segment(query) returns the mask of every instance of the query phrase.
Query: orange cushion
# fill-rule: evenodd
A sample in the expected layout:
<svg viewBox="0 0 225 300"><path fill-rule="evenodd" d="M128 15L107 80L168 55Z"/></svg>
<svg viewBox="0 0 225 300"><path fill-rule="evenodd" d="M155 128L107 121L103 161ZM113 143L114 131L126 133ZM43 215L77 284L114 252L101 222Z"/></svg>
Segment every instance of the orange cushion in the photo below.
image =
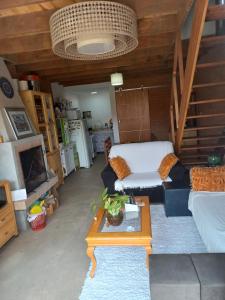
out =
<svg viewBox="0 0 225 300"><path fill-rule="evenodd" d="M225 190L225 169L224 165L219 167L193 167L191 170L190 174L192 186L193 191L199 191L220 192L224 192Z"/></svg>
<svg viewBox="0 0 225 300"><path fill-rule="evenodd" d="M116 174L118 178L118 179L122 180L123 179L129 175L131 174L130 168L129 167L126 162L122 157L118 156L116 157L109 160L111 161L109 161L112 168Z"/></svg>
<svg viewBox="0 0 225 300"><path fill-rule="evenodd" d="M170 153L166 155L161 162L160 166L158 170L160 176L162 180L164 180L168 177L169 173L173 166L177 163L178 159L175 154L171 153Z"/></svg>

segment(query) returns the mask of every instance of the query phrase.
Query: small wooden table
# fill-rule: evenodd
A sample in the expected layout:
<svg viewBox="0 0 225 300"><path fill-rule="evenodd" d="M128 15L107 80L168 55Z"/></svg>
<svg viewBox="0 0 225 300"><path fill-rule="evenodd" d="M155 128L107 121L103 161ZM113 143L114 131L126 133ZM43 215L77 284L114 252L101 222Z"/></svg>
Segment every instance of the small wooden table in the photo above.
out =
<svg viewBox="0 0 225 300"><path fill-rule="evenodd" d="M135 246L144 247L146 251L146 260L147 268L149 268L149 255L151 255L151 239L152 241L151 224L149 200L148 196L143 196L139 197L136 197L136 201L142 202L145 206L140 207L140 229L137 231L127 232L129 231L113 232L102 232L101 227L105 217L105 213L104 209L100 208L90 227L86 240L88 245L87 250L87 256L91 259L92 263L92 268L90 273L90 277L94 277L96 267L97 263L94 254L94 250L96 246Z"/></svg>

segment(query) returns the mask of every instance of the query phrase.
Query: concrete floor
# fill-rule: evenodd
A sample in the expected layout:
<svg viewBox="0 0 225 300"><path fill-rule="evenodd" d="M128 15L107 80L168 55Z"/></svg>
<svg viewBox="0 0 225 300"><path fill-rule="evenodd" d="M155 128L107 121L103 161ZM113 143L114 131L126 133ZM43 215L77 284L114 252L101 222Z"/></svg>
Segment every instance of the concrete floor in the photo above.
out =
<svg viewBox="0 0 225 300"><path fill-rule="evenodd" d="M90 208L90 203L97 198L103 187L99 172L103 169L104 163L103 155L98 155L92 168L88 169L82 169L66 178L65 183L60 189L60 198L61 204L59 208L49 220L46 228L40 232L33 232L30 230L9 241L4 247L0 249L0 300L78 300L85 277L88 269L89 261L86 255L86 247L85 238L92 216Z"/></svg>

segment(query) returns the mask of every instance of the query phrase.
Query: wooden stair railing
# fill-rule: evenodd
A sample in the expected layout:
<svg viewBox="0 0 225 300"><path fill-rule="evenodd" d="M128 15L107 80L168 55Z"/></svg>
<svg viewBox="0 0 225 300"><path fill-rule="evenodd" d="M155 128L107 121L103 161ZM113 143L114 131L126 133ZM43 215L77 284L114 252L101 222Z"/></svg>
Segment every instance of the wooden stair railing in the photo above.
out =
<svg viewBox="0 0 225 300"><path fill-rule="evenodd" d="M170 112L172 141L175 142L175 148L178 155L187 166L207 164L207 157L211 151L216 151L225 154L225 95L218 94L213 97L214 89L225 88L225 79L220 76L219 80L208 80L208 82L198 82L198 72L213 72L213 68L224 68L225 64L225 56L215 61L209 61L203 62L202 55L206 51L201 51L201 62L198 62L200 48L208 47L207 51L211 50L215 45L216 49L225 44L225 32L221 35L202 37L205 22L214 20L225 19L225 5L209 5L208 0L196 0L190 40L187 55L185 70L183 65L182 44L179 32L177 35L175 47L172 84L171 95L171 103ZM205 98L199 97L201 90ZM179 83L180 91L178 91L178 81ZM206 93L210 97L205 97ZM206 92L209 88L209 93Z"/></svg>
<svg viewBox="0 0 225 300"><path fill-rule="evenodd" d="M200 44L204 26L208 5L208 0L197 0L196 3L191 34L188 51L184 80L184 85L182 93L180 110L178 126L176 138L176 150L179 154L181 146L188 109L189 103L191 96L192 88L197 61L199 52Z"/></svg>
<svg viewBox="0 0 225 300"><path fill-rule="evenodd" d="M172 84L171 97L170 110L171 132L172 140L174 144L175 142L175 131L176 131L178 127L179 115L179 106L180 98L182 93L184 81L184 75L183 56L182 47L181 34L179 31L176 36L175 47L174 60L173 67ZM179 90L178 92L177 78L177 74L179 77Z"/></svg>

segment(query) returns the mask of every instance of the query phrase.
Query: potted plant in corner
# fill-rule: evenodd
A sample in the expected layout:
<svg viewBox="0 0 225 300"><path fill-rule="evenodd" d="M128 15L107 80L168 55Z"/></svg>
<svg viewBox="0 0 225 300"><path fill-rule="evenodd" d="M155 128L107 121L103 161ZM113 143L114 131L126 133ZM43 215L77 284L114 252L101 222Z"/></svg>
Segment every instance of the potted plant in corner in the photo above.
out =
<svg viewBox="0 0 225 300"><path fill-rule="evenodd" d="M112 194L108 194L108 192L107 188L106 188L101 195L99 201L100 199L101 206L105 209L106 213L106 217L108 221L109 224L113 226L118 226L122 223L123 219L123 213L126 201L127 202L128 202L129 196L125 195L121 195L118 193ZM96 211L97 206L95 202L92 206L94 211Z"/></svg>

